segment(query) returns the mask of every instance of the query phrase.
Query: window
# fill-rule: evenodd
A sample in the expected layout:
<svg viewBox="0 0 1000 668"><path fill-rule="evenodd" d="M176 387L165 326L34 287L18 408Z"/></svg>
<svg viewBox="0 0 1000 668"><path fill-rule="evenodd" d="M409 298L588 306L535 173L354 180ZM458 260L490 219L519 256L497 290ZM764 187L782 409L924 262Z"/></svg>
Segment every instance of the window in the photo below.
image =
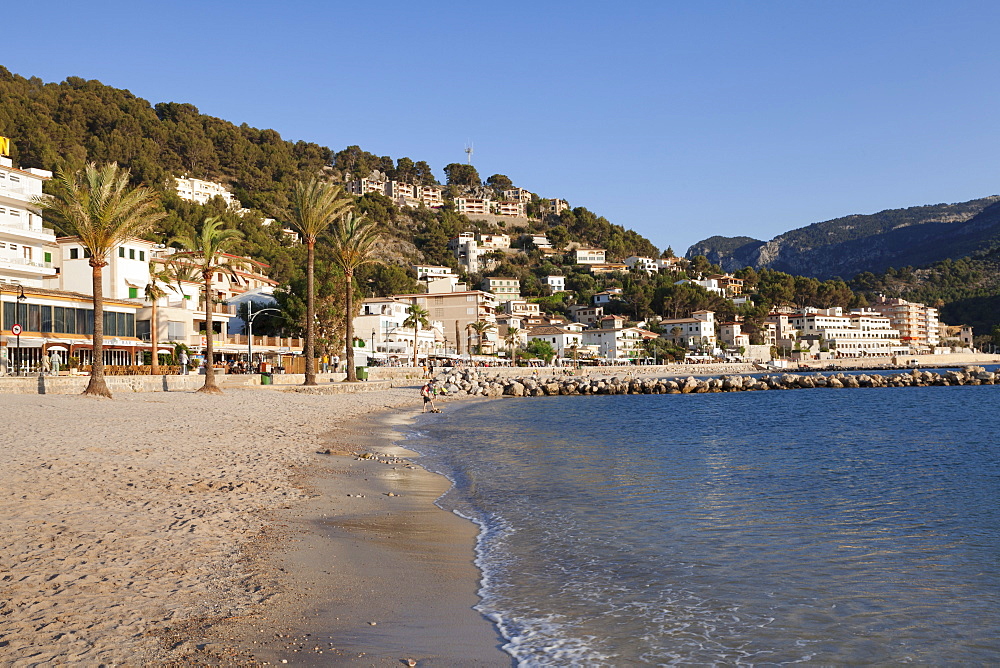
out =
<svg viewBox="0 0 1000 668"><path fill-rule="evenodd" d="M133 287L129 287L128 290L128 295L130 299L134 299L138 298L138 288Z"/></svg>
<svg viewBox="0 0 1000 668"><path fill-rule="evenodd" d="M140 250L139 253L139 260L141 261L145 261L145 252Z"/></svg>
<svg viewBox="0 0 1000 668"><path fill-rule="evenodd" d="M70 260L71 259L78 259L79 257L79 249L77 248L70 248L69 253Z"/></svg>
<svg viewBox="0 0 1000 668"><path fill-rule="evenodd" d="M129 259L134 260L136 256L136 252L135 249L129 249Z"/></svg>
<svg viewBox="0 0 1000 668"><path fill-rule="evenodd" d="M119 247L118 250L118 255L121 259L125 257L125 248L123 247Z"/></svg>
<svg viewBox="0 0 1000 668"><path fill-rule="evenodd" d="M44 262L48 264L49 262L50 264L52 260L52 256L51 252L45 252L44 255Z"/></svg>

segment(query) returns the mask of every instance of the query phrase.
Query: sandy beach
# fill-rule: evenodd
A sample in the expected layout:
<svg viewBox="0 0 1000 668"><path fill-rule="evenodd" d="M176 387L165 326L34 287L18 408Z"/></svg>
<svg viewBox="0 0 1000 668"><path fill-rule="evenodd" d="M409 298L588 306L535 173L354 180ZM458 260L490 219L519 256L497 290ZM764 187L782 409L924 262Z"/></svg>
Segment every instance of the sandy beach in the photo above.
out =
<svg viewBox="0 0 1000 668"><path fill-rule="evenodd" d="M479 574L473 563L476 526L432 505L450 483L405 459L413 454L391 442L419 409L416 387L359 394L323 395L273 389L232 389L219 398L184 392L120 394L112 401L57 395L5 395L2 402L7 414L6 445L0 453L4 482L0 504L0 663L17 666L58 664L113 665L398 665L410 658L419 665L510 666L494 627L474 610Z"/></svg>

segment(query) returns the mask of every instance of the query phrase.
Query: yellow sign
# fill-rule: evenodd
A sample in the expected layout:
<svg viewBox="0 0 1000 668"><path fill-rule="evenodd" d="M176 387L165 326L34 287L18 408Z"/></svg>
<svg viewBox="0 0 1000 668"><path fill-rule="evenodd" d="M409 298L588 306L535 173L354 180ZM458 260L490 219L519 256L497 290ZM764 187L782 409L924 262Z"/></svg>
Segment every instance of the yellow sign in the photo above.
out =
<svg viewBox="0 0 1000 668"><path fill-rule="evenodd" d="M10 152L11 143L9 138L0 136L0 155L9 156Z"/></svg>

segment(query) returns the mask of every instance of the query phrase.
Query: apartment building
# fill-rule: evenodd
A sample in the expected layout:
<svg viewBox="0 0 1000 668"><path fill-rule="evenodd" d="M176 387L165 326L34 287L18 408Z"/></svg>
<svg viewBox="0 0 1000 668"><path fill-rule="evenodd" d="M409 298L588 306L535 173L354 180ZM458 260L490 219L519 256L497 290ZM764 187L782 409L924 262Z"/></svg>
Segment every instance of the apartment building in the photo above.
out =
<svg viewBox="0 0 1000 668"><path fill-rule="evenodd" d="M621 301L623 298L623 290L620 288L610 288L608 289L594 294L592 298L592 303L596 306L605 306L614 301Z"/></svg>
<svg viewBox="0 0 1000 668"><path fill-rule="evenodd" d="M558 215L563 211L570 209L568 202L562 199L550 199L546 212L551 214Z"/></svg>
<svg viewBox="0 0 1000 668"><path fill-rule="evenodd" d="M477 233L475 235L475 239L481 247L489 249L506 249L510 248L511 240L509 235L505 234Z"/></svg>
<svg viewBox="0 0 1000 668"><path fill-rule="evenodd" d="M10 158L0 154L0 280L15 284L41 288L58 273L54 261L56 235L52 229L44 227L41 209L32 203L32 198L42 195L42 183L51 177L51 172L34 168L24 169L15 168ZM10 142L0 137L0 146L7 146Z"/></svg>
<svg viewBox="0 0 1000 668"><path fill-rule="evenodd" d="M364 341L366 352L381 357L397 356L406 359L413 359L414 327L405 325L412 302L395 297L365 299L362 303L360 314L354 318L354 333L359 340ZM421 328L416 334L418 358L444 351L444 335L442 322L431 320L429 328Z"/></svg>
<svg viewBox="0 0 1000 668"><path fill-rule="evenodd" d="M358 196L362 196L369 193L374 193L392 197L392 188L390 184L386 179L370 178L366 178L353 180L345 184L345 192Z"/></svg>
<svg viewBox="0 0 1000 668"><path fill-rule="evenodd" d="M531 192L521 188L515 188L513 189L502 191L503 199L523 204L526 204L531 202L533 198L533 194Z"/></svg>
<svg viewBox="0 0 1000 668"><path fill-rule="evenodd" d="M455 210L459 213L467 215L486 215L491 213L492 207L492 201L488 198L460 197L454 199Z"/></svg>
<svg viewBox="0 0 1000 668"><path fill-rule="evenodd" d="M430 208L440 208L444 206L443 193L443 188L439 186L425 185L418 187L418 197L422 204Z"/></svg>
<svg viewBox="0 0 1000 668"><path fill-rule="evenodd" d="M901 342L909 347L912 354L931 353L940 343L940 325L937 309L918 303L909 302L900 298L888 298L880 294L870 308L889 318L892 328L898 330Z"/></svg>
<svg viewBox="0 0 1000 668"><path fill-rule="evenodd" d="M491 277L483 279L481 287L484 291L489 292L495 295L498 302L505 302L514 299L520 299L520 286L519 279L508 277Z"/></svg>
<svg viewBox="0 0 1000 668"><path fill-rule="evenodd" d="M503 313L523 318L531 318L541 316L541 310L539 304L520 299L512 299L502 303L498 306Z"/></svg>
<svg viewBox="0 0 1000 668"><path fill-rule="evenodd" d="M736 321L732 322L719 323L719 342L731 348L737 349L741 347L745 349L750 346L749 335L742 332L742 324Z"/></svg>
<svg viewBox="0 0 1000 668"><path fill-rule="evenodd" d="M604 314L604 310L602 306L580 305L569 306L570 315L574 321L588 326L592 325L600 319Z"/></svg>
<svg viewBox="0 0 1000 668"><path fill-rule="evenodd" d="M717 340L715 328L714 312L705 310L694 311L690 318L664 319L659 322L664 331L663 337L687 348L694 349L705 347L716 348Z"/></svg>
<svg viewBox="0 0 1000 668"><path fill-rule="evenodd" d="M602 358L618 360L633 359L645 356L643 329L636 327L600 327L602 328L584 330L581 334L583 346L593 346L597 355ZM607 316L613 318L618 316Z"/></svg>
<svg viewBox="0 0 1000 668"><path fill-rule="evenodd" d="M888 357L909 352L909 347L901 343L898 330L892 329L889 318L874 310L855 310L844 316L841 308L819 309L808 308L789 317L789 322L797 331L797 342L800 348L805 348L813 352L822 352L823 347L836 357Z"/></svg>
<svg viewBox="0 0 1000 668"><path fill-rule="evenodd" d="M220 197L226 201L228 208L236 210L241 209L241 204L225 186L219 183L189 177L186 175L182 177L175 177L175 189L179 197L184 200L204 204L215 197Z"/></svg>
<svg viewBox="0 0 1000 668"><path fill-rule="evenodd" d="M442 293L428 293L395 295L395 299L408 303L417 303L428 311L430 320L441 322L441 329L444 339L443 348L449 351L459 352L464 349L467 338L466 328L471 322L484 321L496 325L496 297L491 293L477 290ZM495 329L486 336L487 348L495 346L498 336Z"/></svg>
<svg viewBox="0 0 1000 668"><path fill-rule="evenodd" d="M715 274L707 277L710 280L715 281L715 283L727 296L732 297L742 294L744 281L729 274Z"/></svg>
<svg viewBox="0 0 1000 668"><path fill-rule="evenodd" d="M508 201L498 201L493 203L493 211L498 215L505 216L524 217L527 215L526 204L518 201Z"/></svg>

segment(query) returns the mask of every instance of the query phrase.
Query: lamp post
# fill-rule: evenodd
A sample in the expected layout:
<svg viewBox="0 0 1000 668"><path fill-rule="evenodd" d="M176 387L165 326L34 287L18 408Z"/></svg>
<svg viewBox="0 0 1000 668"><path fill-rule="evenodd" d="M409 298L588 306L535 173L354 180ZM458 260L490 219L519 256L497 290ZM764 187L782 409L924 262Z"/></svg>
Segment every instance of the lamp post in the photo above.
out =
<svg viewBox="0 0 1000 668"><path fill-rule="evenodd" d="M372 328L371 333L371 354L374 355L376 349L375 346L375 338L376 332L375 328Z"/></svg>
<svg viewBox="0 0 1000 668"><path fill-rule="evenodd" d="M248 354L248 364L251 370L253 366L252 351L252 328L254 319L261 314L269 311L280 312L280 310L275 308L265 308L255 312L252 310L253 304L252 300L247 302L247 314Z"/></svg>
<svg viewBox="0 0 1000 668"><path fill-rule="evenodd" d="M17 303L15 317L17 327L16 338L17 354L16 367L17 375L20 376L22 372L22 356L20 342L20 334L22 327L20 324L20 314L21 306L26 299L23 288L23 286L19 286L19 293L17 299Z"/></svg>

